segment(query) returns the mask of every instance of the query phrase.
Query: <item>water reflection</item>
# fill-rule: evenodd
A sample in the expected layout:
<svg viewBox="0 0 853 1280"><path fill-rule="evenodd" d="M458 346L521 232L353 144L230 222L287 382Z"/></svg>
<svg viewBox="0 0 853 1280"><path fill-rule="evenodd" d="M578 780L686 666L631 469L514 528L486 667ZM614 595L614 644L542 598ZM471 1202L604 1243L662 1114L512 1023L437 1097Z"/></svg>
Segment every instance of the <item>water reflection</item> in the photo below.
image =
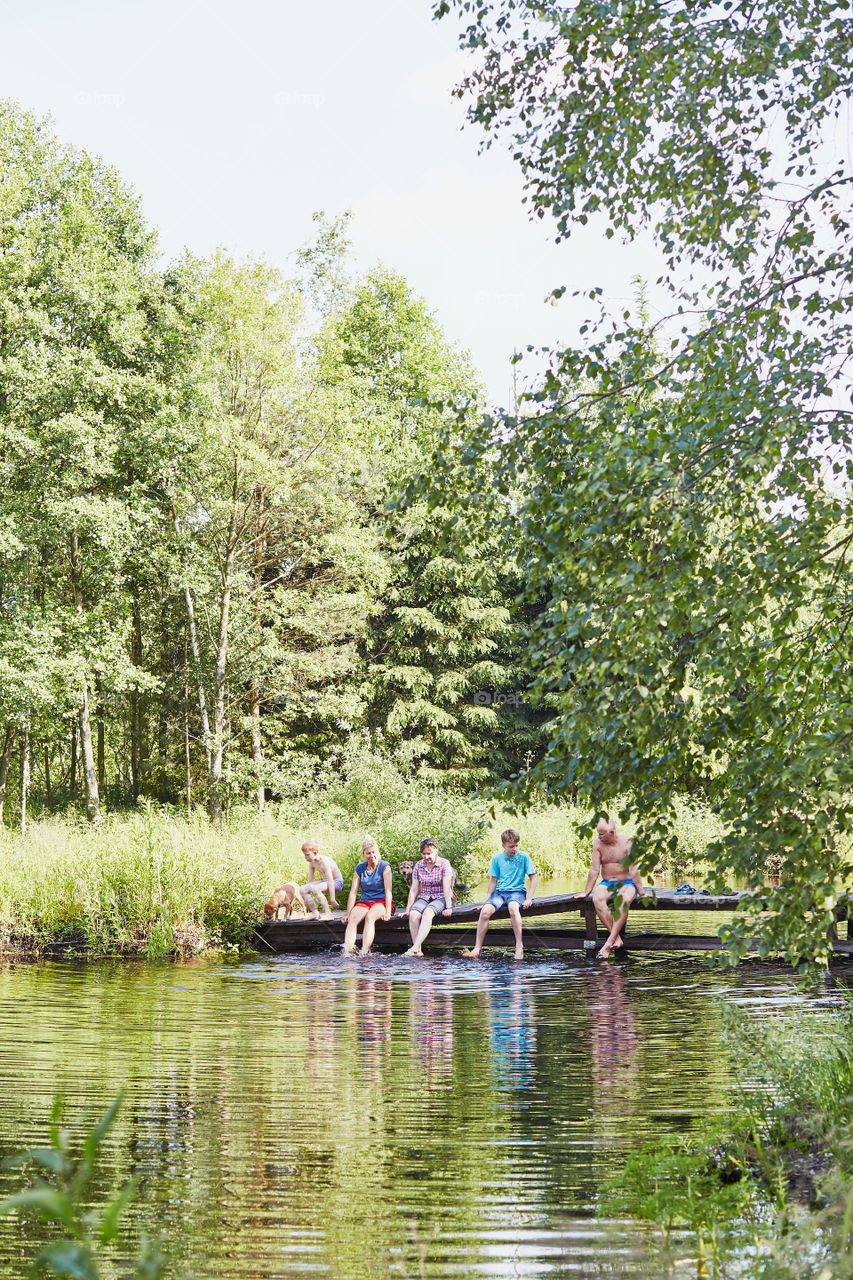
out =
<svg viewBox="0 0 853 1280"><path fill-rule="evenodd" d="M452 1079L454 1037L453 1024L453 992L448 981L436 983L428 972L422 981L415 980L410 986L408 1004L409 1034L422 1089L433 1090L445 1087Z"/></svg>
<svg viewBox="0 0 853 1280"><path fill-rule="evenodd" d="M592 1074L595 1086L614 1107L631 1105L636 1097L636 1086L639 1074L639 1057L640 1035L629 990L627 973L623 965L596 966L584 979L590 1019L590 1041Z"/></svg>
<svg viewBox="0 0 853 1280"><path fill-rule="evenodd" d="M728 1072L720 1039L723 1001L747 1002L757 1018L801 998L788 975L757 967L722 976L693 963L643 959L600 966L575 957L514 962L498 958L471 965L451 957L413 962L379 955L360 963L324 955L170 965L34 965L0 969L0 1011L5 1031L0 1058L0 1155L44 1139L50 1099L59 1088L75 1108L93 1113L125 1085L129 1094L109 1155L105 1186L138 1172L143 1178L136 1216L163 1229L175 1262L188 1277L425 1277L653 1277L636 1224L617 1224L606 1235L594 1217L601 1175L623 1159L626 1149L727 1105ZM22 1273L14 1223L0 1219L0 1279ZM14 1174L2 1173L0 1194L14 1186Z"/></svg>
<svg viewBox="0 0 853 1280"><path fill-rule="evenodd" d="M508 969L496 970L479 995L487 1027L493 1085L496 1090L522 1089L533 1084L535 1075L536 1037L536 1004L535 989L526 980L517 965Z"/></svg>

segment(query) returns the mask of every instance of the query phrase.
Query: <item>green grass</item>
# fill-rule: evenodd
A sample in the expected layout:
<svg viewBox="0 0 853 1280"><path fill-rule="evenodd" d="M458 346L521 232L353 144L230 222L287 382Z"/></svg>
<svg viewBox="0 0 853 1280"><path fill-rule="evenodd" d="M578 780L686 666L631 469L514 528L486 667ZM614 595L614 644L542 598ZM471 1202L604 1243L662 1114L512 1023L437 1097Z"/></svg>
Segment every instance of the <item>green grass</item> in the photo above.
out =
<svg viewBox="0 0 853 1280"><path fill-rule="evenodd" d="M374 812L359 824L338 804L297 814L280 812L276 806L262 817L248 809L234 809L218 831L211 828L204 813L186 815L150 806L128 814L111 814L93 828L74 813L31 822L26 836L0 829L0 950L34 952L60 942L71 942L100 953L178 954L245 945L271 891L287 879L306 880L308 871L300 846L309 833L339 862L348 884L365 833L373 834L395 871L395 901L404 902L407 889L395 868L401 860L417 858L420 837L429 832L470 883L476 883L487 860L486 831L479 808L456 797L420 792L409 796L408 803Z"/></svg>
<svg viewBox="0 0 853 1280"><path fill-rule="evenodd" d="M145 801L136 810L108 814L93 828L74 810L31 821L26 837L0 827L0 949L36 952L46 946L69 940L100 953L178 954L246 945L265 900L284 880L308 878L300 843L310 834L338 861L348 885L365 834L371 834L394 869L394 901L405 903L407 888L396 870L402 859L417 860L421 838L432 835L469 888L469 898L487 872L490 855L500 847L500 832L509 825L518 829L542 879L565 877L581 890L589 863L592 811L575 805L536 808L524 817L502 812L492 817L479 801L422 781L407 779L387 756L361 750L348 755L345 769L317 791L271 805L262 816L246 805L232 807L218 831L211 828L203 811L190 813ZM716 830L709 814L685 807L682 825L685 857L693 867Z"/></svg>

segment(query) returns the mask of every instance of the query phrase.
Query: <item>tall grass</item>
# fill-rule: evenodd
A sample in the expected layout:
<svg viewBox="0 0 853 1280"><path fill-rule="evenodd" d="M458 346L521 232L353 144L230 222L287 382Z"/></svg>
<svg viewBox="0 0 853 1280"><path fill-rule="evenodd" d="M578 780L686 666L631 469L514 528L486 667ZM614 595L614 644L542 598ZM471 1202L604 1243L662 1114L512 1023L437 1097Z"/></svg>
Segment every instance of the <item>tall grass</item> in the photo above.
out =
<svg viewBox="0 0 853 1280"><path fill-rule="evenodd" d="M164 812L145 810L134 814L109 817L95 828L61 817L33 824L23 839L5 835L0 843L0 925L6 945L32 947L73 940L101 952L142 950L151 953L200 950L205 947L239 944L247 935L272 882L290 878L297 869L298 844L288 843L277 823L256 822L249 840L238 824L215 833L202 815L177 818Z"/></svg>
<svg viewBox="0 0 853 1280"><path fill-rule="evenodd" d="M241 945L248 941L264 900L284 880L308 878L300 843L310 833L339 864L347 882L360 855L362 837L371 834L394 869L394 898L401 904L408 891L397 870L400 861L417 859L421 838L432 835L472 893L487 872L490 855L499 848L502 828L516 827L542 878L569 877L580 889L590 860L592 811L575 805L536 808L522 818L508 812L491 815L478 800L405 775L388 755L357 742L343 752L339 769L324 781L269 807L263 816L248 807L232 806L220 829L212 829L202 811L191 814L146 802L134 811L110 814L92 828L74 810L32 821L25 837L0 827L0 948L30 950L70 941L102 953L136 951L156 955ZM716 832L708 815L684 808L685 855L695 861Z"/></svg>

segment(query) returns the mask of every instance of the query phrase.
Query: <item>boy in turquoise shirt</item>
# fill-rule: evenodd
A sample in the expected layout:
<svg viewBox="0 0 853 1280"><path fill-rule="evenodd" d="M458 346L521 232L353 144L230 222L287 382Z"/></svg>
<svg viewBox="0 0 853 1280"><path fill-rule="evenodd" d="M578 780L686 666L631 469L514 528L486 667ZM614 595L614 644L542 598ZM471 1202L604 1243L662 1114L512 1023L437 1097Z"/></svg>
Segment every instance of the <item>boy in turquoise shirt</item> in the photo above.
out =
<svg viewBox="0 0 853 1280"><path fill-rule="evenodd" d="M523 959L522 927L521 910L528 908L532 904L538 875L528 854L519 850L520 834L511 828L501 834L502 851L492 858L489 870L490 878L489 895L481 910L477 926L475 945L473 949L462 951L465 958L479 958L491 918L497 909L507 904L516 945L515 959ZM525 879L530 876L529 888L525 892Z"/></svg>

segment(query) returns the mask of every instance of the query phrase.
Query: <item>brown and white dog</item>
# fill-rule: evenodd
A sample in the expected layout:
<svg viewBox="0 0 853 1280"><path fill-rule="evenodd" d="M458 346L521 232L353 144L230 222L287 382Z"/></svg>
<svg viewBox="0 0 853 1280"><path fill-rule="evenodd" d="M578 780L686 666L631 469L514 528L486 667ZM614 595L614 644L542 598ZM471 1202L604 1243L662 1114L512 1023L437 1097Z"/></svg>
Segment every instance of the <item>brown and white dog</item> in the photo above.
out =
<svg viewBox="0 0 853 1280"><path fill-rule="evenodd" d="M298 907L301 911L306 911L306 905L296 882L288 881L275 891L264 906L263 911L265 919L288 919L294 907ZM280 917L280 911L284 911L284 916Z"/></svg>

